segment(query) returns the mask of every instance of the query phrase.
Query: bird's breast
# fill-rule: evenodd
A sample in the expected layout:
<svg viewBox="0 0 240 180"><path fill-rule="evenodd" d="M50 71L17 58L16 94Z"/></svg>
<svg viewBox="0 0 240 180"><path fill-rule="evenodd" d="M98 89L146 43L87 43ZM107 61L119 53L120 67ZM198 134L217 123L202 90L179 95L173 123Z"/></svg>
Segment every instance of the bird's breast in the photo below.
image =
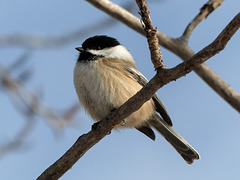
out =
<svg viewBox="0 0 240 180"><path fill-rule="evenodd" d="M95 120L99 121L108 115L112 109L117 108L127 101L131 97L143 87L138 83L124 70L124 67L120 62L104 60L99 60L90 62L78 63L74 70L74 85L80 101L86 110L91 116ZM143 116L149 116L154 112L153 103L149 101L150 102L145 103L144 105L139 111L135 112L135 117L133 113L128 121L130 122L129 126L135 126L136 123L130 123L132 121L138 121L142 119L147 119Z"/></svg>

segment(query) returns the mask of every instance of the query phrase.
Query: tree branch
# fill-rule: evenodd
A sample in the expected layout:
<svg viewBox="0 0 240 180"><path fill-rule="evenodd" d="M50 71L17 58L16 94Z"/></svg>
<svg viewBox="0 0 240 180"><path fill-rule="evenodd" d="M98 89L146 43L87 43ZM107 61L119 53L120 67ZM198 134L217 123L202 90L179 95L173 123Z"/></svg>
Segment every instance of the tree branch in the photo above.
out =
<svg viewBox="0 0 240 180"><path fill-rule="evenodd" d="M240 94L238 93L232 88L223 80L209 67L203 63L197 67L194 71L217 93L234 108L240 113ZM103 11L118 20L122 22L134 30L145 36L145 33L143 29L139 19L135 16L130 13L126 10L113 3L108 0L86 0L97 8ZM190 48L187 43L180 38L174 39L159 31L157 31L157 36L159 40L159 44L175 54L180 57L184 61L192 57L194 53Z"/></svg>
<svg viewBox="0 0 240 180"><path fill-rule="evenodd" d="M162 54L160 50L159 45L158 39L156 33L157 30L153 26L150 16L150 12L148 9L148 7L146 1L139 0L135 0L138 5L141 12L138 14L140 14L142 18L144 31L145 31L148 42L150 52L151 56L151 60L156 70L157 69L164 67L166 67L165 66L162 59Z"/></svg>
<svg viewBox="0 0 240 180"><path fill-rule="evenodd" d="M204 4L202 8L201 8L199 13L189 24L185 30L182 36L181 35L182 40L185 40L183 41L188 42L189 38L190 38L191 34L194 29L203 19L208 17L210 13L211 13L217 8L221 5L224 0L210 0L205 4Z"/></svg>
<svg viewBox="0 0 240 180"><path fill-rule="evenodd" d="M157 74L151 79L147 85L143 87L140 91L120 107L114 111L110 113L107 117L100 121L96 129L92 130L86 134L84 134L78 138L78 139L70 149L58 160L41 174L38 178L38 180L53 179L58 179L68 170L92 147L97 143L104 137L112 130L114 125L118 124L125 118L135 111L139 109L145 102L151 98L154 93L160 88L168 83L181 77L191 72L195 68L205 61L219 52L224 48L230 39L239 28L240 26L240 12L226 27L216 39L209 45L200 51L188 60L182 63L171 69L163 69L157 72Z"/></svg>

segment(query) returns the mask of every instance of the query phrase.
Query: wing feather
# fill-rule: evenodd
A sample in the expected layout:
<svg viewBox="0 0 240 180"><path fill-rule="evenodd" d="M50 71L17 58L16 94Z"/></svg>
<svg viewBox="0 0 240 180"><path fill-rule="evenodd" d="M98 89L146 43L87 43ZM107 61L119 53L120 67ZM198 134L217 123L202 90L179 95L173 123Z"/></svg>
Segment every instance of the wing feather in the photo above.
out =
<svg viewBox="0 0 240 180"><path fill-rule="evenodd" d="M154 94L152 98L154 102L156 110L162 117L165 122L169 125L172 126L172 122L170 117L165 107L158 96L156 95L158 94ZM124 68L128 71L132 78L134 78L140 85L145 86L148 82L148 80L142 75L140 71L138 71L136 67L132 68L130 67L126 67Z"/></svg>

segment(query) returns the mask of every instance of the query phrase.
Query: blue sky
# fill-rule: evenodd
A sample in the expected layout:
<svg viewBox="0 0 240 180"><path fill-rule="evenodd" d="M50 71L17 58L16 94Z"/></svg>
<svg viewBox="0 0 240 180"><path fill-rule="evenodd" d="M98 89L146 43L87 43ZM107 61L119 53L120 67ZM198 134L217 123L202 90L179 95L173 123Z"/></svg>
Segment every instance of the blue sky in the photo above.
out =
<svg viewBox="0 0 240 180"><path fill-rule="evenodd" d="M66 180L85 179L114 180L143 180L147 179L152 180L159 179L170 180L179 179L190 180L215 179L222 180L239 178L240 147L239 143L240 133L240 122L239 113L231 107L202 81L193 71L186 76L161 88L157 93L165 105L172 119L175 128L201 155L201 159L190 166L186 164L170 145L159 134L154 142L137 131L129 129L114 131L86 153L61 179ZM78 29L90 28L89 33L84 33L75 40L55 48L33 48L17 46L5 46L0 43L0 62L6 66L10 65L25 52L30 52L30 59L24 66L31 69L33 73L32 77L27 84L28 88L43 93L43 100L45 104L60 113L72 104L78 101L73 85L73 70L78 54L74 48L80 45L87 37L98 34L105 34L116 38L130 50L140 71L149 79L155 74L154 70L150 60L146 39L121 23L117 23L110 27L92 30L91 27L103 19L107 19L110 17L85 1L60 1L52 0L32 1L28 0L16 1L0 0L0 36L7 36L13 34L20 34L57 37L73 32ZM0 158L0 179L10 180L17 179L36 179L46 168L57 160L76 140L80 135L89 131L93 122L83 110L78 113L74 121L63 129L54 130L40 117L36 117L36 123L30 135L25 140L25 146L19 151L10 153ZM181 1L165 0L160 2L153 1L149 6L154 25L161 31L173 37L179 37L186 26L195 16L206 0L191 1L187 0ZM195 29L190 39L190 46L196 52L210 43L239 11L240 0L224 1L221 6ZM237 32L224 50L206 63L232 87L240 93L239 72L240 61L239 40L240 32ZM15 109L4 93L0 90L0 145L13 139L26 121ZM161 48L165 64L169 67L173 67L182 61L166 49ZM125 1L113 1L122 5ZM135 4L134 13L138 16L137 9Z"/></svg>

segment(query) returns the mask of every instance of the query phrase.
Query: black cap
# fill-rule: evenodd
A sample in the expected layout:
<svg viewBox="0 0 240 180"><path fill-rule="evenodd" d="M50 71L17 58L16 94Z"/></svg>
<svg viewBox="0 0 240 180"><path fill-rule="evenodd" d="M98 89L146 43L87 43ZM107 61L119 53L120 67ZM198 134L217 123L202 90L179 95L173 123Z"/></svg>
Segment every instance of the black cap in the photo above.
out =
<svg viewBox="0 0 240 180"><path fill-rule="evenodd" d="M114 38L102 35L100 36L94 36L89 38L83 42L82 47L84 50L89 49L100 50L106 48L114 47L118 45L120 45L120 43Z"/></svg>

